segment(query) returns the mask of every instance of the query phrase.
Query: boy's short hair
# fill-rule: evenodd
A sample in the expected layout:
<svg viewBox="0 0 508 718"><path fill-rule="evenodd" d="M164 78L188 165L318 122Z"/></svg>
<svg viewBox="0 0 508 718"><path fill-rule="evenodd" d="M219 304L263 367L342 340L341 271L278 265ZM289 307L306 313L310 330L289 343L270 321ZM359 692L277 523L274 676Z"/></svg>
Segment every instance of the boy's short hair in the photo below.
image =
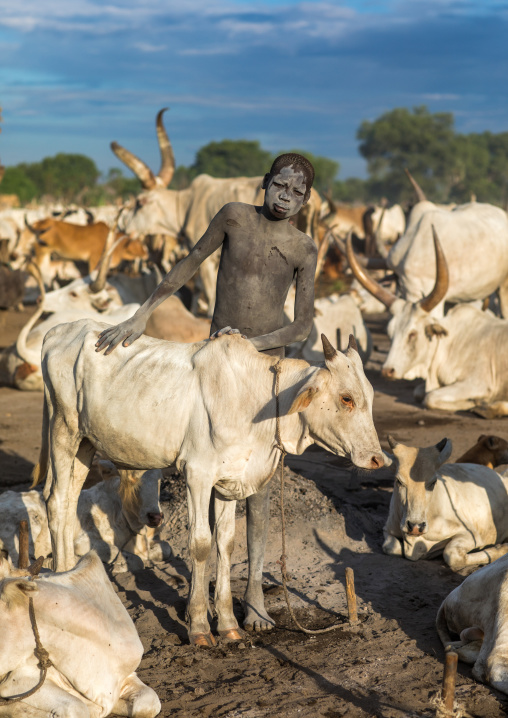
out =
<svg viewBox="0 0 508 718"><path fill-rule="evenodd" d="M273 176L279 173L285 167L292 165L295 171L299 170L303 173L305 180L307 193L309 194L314 181L315 173L314 167L308 159L301 155L296 153L286 153L277 157L272 164L269 174Z"/></svg>

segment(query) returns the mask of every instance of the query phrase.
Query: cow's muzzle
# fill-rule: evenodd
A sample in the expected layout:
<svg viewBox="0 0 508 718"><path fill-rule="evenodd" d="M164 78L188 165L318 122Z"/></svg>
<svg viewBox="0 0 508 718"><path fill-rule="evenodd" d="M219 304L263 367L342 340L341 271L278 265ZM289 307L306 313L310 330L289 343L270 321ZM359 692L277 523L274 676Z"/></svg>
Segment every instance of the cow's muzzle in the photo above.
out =
<svg viewBox="0 0 508 718"><path fill-rule="evenodd" d="M382 369L381 373L383 377L390 380L394 380L395 378L395 369L392 367L386 367Z"/></svg>
<svg viewBox="0 0 508 718"><path fill-rule="evenodd" d="M422 522L417 524L412 522L408 520L406 523L406 530L407 534L413 536L417 536L421 535L425 532L427 527L426 522Z"/></svg>
<svg viewBox="0 0 508 718"><path fill-rule="evenodd" d="M162 512L147 512L148 525L149 527L156 528L160 526L163 522L164 516Z"/></svg>

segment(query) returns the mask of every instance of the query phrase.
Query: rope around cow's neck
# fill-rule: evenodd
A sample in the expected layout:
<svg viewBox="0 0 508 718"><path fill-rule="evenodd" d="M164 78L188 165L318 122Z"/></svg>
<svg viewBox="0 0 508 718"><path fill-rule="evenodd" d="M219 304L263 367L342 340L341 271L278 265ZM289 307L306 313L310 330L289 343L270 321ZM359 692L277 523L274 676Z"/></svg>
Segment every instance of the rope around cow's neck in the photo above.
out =
<svg viewBox="0 0 508 718"><path fill-rule="evenodd" d="M281 508L282 554L278 562L281 568L282 583L286 601L291 618L300 631L311 635L326 633L342 627L342 624L335 624L325 628L319 629L307 629L300 624L291 606L287 587L286 544L285 516L284 507L284 458L287 453L282 442L280 427L279 386L279 379L281 371L281 360L274 366L275 376L276 422L276 448L281 452L280 461Z"/></svg>
<svg viewBox="0 0 508 718"><path fill-rule="evenodd" d="M36 646L34 650L35 655L39 662L38 665L41 671L39 681L35 687L21 694L8 697L0 697L0 705L12 704L23 700L33 695L41 688L45 681L48 668L53 665L48 652L42 645L37 625L33 603L33 598L29 596L29 615Z"/></svg>

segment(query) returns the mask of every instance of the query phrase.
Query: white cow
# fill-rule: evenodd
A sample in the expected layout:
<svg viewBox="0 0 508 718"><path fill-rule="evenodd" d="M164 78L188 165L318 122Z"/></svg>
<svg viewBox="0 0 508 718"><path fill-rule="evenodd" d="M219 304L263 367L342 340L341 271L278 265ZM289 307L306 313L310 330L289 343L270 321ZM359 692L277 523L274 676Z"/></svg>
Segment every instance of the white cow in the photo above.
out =
<svg viewBox="0 0 508 718"><path fill-rule="evenodd" d="M15 570L4 560L0 560L0 624L3 630L0 645L0 698L15 696L29 691L39 683L41 672L34 650L35 642L29 611L29 598L33 601L34 614L43 648L48 652L51 663L44 683L33 695L11 705L0 702L0 718L100 718L112 714L137 718L154 718L162 708L156 693L139 679L135 672L143 655L143 648L132 621L114 590L97 555L91 551L70 572L58 574L44 574L34 581L26 571Z"/></svg>
<svg viewBox="0 0 508 718"><path fill-rule="evenodd" d="M77 509L78 521L75 526L74 547L76 556L83 556L93 548L105 563L113 565L113 573L143 568L144 562L161 561L167 560L172 553L168 543L160 541L159 534L163 519L159 501L161 473L158 469L144 472L120 471L120 476L101 481L91 488L81 492ZM29 520L29 553L32 558L48 557L52 551L45 504L42 495L38 490L24 492L6 491L0 495L0 551L7 555L12 562L17 566L19 545L17 530L21 520ZM118 474L114 466L107 462L113 474Z"/></svg>
<svg viewBox="0 0 508 718"><path fill-rule="evenodd" d="M220 633L238 639L236 618L233 613L229 579L230 559L234 541L236 499L245 498L263 488L275 472L280 455L276 438L275 357L258 353L249 341L233 334L195 344L179 344L141 337L136 343L106 358L95 353L95 342L105 325L89 320L53 328L46 336L43 349L45 392L41 454L37 475L46 478L45 494L56 570L72 567L75 560L73 537L78 496L96 449L107 455L113 462L134 467L160 468L175 464L187 481L192 581L188 607L191 642L213 643L207 616L207 585L204 574L211 546L209 507L213 494L217 532L218 561L215 603ZM345 355L335 350L324 337L325 364L312 365L302 360L284 359L280 364L280 436L287 451L299 454L314 442L338 455L348 455L357 466L375 469L384 463L372 419L372 393L353 339Z"/></svg>
<svg viewBox="0 0 508 718"><path fill-rule="evenodd" d="M496 689L504 693L508 693L508 610L506 599L508 592L508 556L505 555L496 560L492 565L484 566L466 578L463 583L452 591L443 602L438 612L436 622L437 631L445 649L457 652L459 659L470 664L474 664L472 671L474 677L478 680L489 684Z"/></svg>
<svg viewBox="0 0 508 718"><path fill-rule="evenodd" d="M472 409L489 417L508 414L508 362L506 358L508 346L508 320L498 318L489 312L483 312L472 304L457 304L442 318L434 315L433 310L446 294L448 283L448 267L436 233L435 246L438 273L432 293L415 303L398 298L375 282L359 264L348 241L348 257L355 274L364 285L389 308L393 316L387 328L392 341L382 372L389 379L424 379L426 384L417 388L415 395L427 408L455 411ZM485 347L495 347L495 351L484 351Z"/></svg>
<svg viewBox="0 0 508 718"><path fill-rule="evenodd" d="M408 447L389 437L389 442L395 457L394 468L396 477L387 520L383 530L384 536L383 551L388 554L404 556L413 561L443 553L445 562L454 570L489 563L508 552L508 522L508 479L501 476L493 470L478 464L445 464L451 455L452 443L445 438L435 446L424 448Z"/></svg>
<svg viewBox="0 0 508 718"><path fill-rule="evenodd" d="M439 208L431 202L423 201L417 203L411 211L406 231L392 248L387 257L387 267L397 273L400 296L411 302L416 302L429 293L434 284L436 275L436 262L433 244L433 226L439 235L449 268L449 286L434 314L443 314L444 301L453 303L483 300L499 288L501 307L505 316L507 311L508 287L508 216L503 210L492 205L473 202L459 206L451 211Z"/></svg>

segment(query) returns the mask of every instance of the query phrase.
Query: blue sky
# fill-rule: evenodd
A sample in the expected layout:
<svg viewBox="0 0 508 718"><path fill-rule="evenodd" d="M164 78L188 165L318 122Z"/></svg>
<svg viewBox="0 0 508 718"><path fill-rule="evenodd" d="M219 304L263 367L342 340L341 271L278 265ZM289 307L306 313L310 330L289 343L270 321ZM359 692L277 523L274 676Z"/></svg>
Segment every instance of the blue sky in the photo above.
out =
<svg viewBox="0 0 508 718"><path fill-rule="evenodd" d="M0 159L4 165L35 161L60 152L80 152L93 158L101 171L121 166L108 147L113 139L141 157L156 171L160 165L153 121L159 108L169 106L165 119L178 164L192 164L196 150L213 139L257 139L269 151L297 148L334 158L341 163L340 177L365 176L365 164L357 152L356 131L361 122L396 107L426 104L431 111L453 111L459 132L508 131L508 0L306 0L302 2L235 0L44 0L0 0L0 104L3 108Z"/></svg>

